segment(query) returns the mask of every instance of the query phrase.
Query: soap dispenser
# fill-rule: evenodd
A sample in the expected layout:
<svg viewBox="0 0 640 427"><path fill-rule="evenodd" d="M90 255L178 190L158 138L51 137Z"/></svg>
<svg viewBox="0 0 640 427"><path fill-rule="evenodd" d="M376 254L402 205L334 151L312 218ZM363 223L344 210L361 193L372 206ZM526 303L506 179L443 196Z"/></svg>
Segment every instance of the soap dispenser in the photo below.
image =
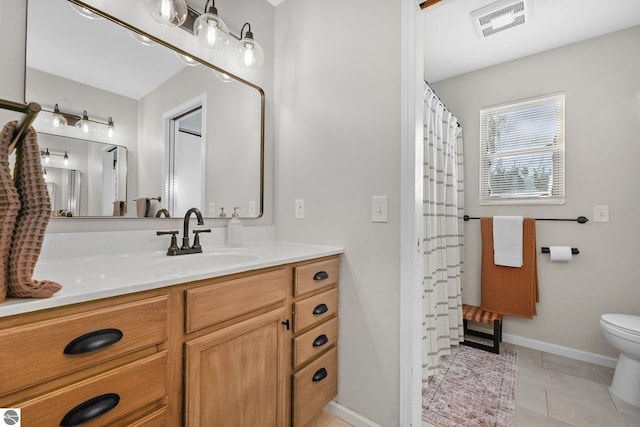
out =
<svg viewBox="0 0 640 427"><path fill-rule="evenodd" d="M242 235L243 227L238 214L237 210L241 208L237 207L233 207L234 211L231 219L228 224L227 235L227 242L229 246L233 246L237 247L242 245Z"/></svg>

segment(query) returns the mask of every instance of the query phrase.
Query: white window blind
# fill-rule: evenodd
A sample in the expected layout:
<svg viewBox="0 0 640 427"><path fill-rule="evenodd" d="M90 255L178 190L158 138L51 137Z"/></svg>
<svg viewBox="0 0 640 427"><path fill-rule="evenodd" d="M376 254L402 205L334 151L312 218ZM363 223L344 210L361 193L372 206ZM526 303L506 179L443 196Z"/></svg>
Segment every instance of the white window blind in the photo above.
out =
<svg viewBox="0 0 640 427"><path fill-rule="evenodd" d="M480 204L564 204L565 163L564 156L564 94L561 93L480 109Z"/></svg>

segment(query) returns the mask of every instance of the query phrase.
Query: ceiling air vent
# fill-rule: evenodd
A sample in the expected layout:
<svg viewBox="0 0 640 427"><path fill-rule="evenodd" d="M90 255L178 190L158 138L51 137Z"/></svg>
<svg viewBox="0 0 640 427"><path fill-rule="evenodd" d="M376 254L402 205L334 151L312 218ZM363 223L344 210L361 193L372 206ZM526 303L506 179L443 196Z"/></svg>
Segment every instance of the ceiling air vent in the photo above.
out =
<svg viewBox="0 0 640 427"><path fill-rule="evenodd" d="M532 4L532 0L500 0L489 5L471 12L471 17L475 28L481 38L484 38L497 33L523 24L529 21L531 17Z"/></svg>

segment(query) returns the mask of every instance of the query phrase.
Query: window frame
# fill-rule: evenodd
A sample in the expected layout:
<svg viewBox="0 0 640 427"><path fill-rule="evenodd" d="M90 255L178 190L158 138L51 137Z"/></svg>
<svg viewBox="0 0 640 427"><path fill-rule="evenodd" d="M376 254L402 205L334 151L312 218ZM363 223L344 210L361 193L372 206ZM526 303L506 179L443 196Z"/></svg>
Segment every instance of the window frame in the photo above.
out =
<svg viewBox="0 0 640 427"><path fill-rule="evenodd" d="M565 92L560 92L549 94L509 102L492 106L480 108L479 145L479 205L488 205L565 204L565 141L566 137L565 114ZM548 147L539 148L522 146L516 150L517 144L512 145L511 150L500 153L489 152L491 144L495 147L495 141L490 143L488 120L497 117L502 114L528 110L551 104L555 105L555 124L556 128L553 141ZM492 161L509 156L513 158L522 157L551 152L552 172L550 183L551 190L550 194L542 194L518 193L514 190L511 194L490 195L490 175Z"/></svg>

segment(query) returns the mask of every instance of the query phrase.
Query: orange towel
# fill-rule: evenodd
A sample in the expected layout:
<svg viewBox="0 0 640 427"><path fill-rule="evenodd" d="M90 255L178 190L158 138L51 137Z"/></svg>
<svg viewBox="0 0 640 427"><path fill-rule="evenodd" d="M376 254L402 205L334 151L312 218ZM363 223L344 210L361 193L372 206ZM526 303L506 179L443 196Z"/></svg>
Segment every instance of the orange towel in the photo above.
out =
<svg viewBox="0 0 640 427"><path fill-rule="evenodd" d="M518 317L531 318L536 314L536 304L539 300L538 289L536 251L535 218L525 218L523 224L523 266L518 268L495 265L493 261L493 218L481 218L482 252L481 283L481 307L485 310Z"/></svg>

